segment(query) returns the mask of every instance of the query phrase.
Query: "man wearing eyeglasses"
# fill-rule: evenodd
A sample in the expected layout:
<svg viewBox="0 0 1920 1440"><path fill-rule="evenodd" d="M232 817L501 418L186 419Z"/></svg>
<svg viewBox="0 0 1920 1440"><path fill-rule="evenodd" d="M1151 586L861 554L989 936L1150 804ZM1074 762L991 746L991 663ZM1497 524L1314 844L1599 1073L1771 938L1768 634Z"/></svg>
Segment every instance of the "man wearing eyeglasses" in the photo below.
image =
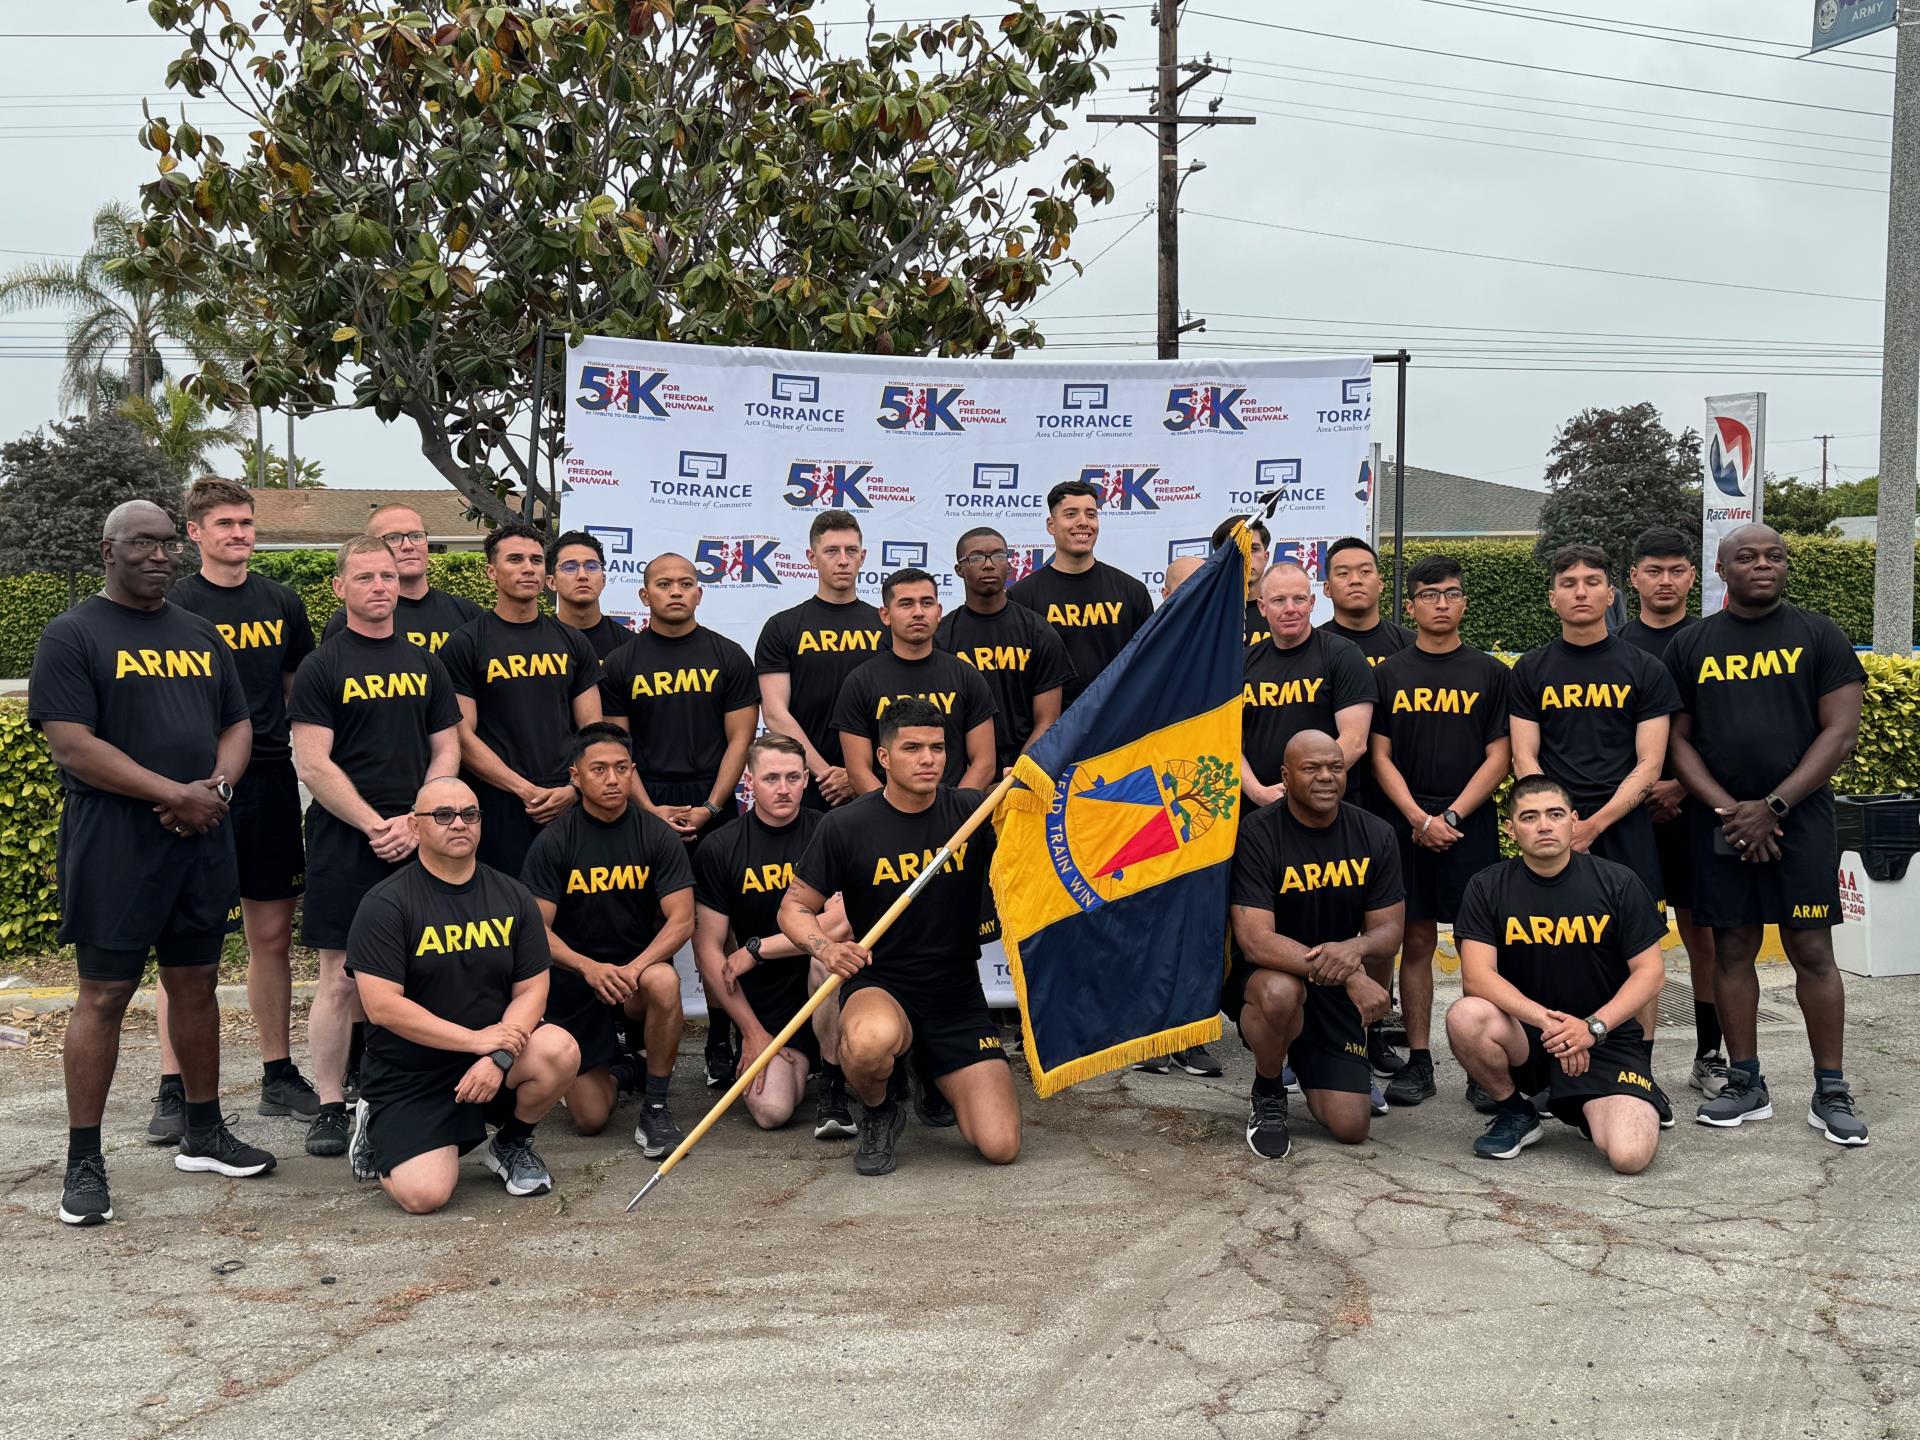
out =
<svg viewBox="0 0 1920 1440"><path fill-rule="evenodd" d="M170 1000L169 1028L185 1091L185 1129L174 1163L179 1170L248 1178L274 1168L275 1156L237 1140L223 1124L218 1091L220 1026L216 995L217 963L239 884L228 808L253 746L250 711L227 645L210 622L165 600L183 546L167 513L149 501L128 501L108 514L101 543L104 589L51 621L37 646L29 692L28 719L44 732L65 793L56 858L61 911L60 941L76 946L78 993L63 1049L69 1118L68 1162L58 1218L69 1225L96 1225L114 1218L99 1131L117 1062L122 1018L153 953Z"/></svg>
<svg viewBox="0 0 1920 1440"><path fill-rule="evenodd" d="M378 1178L388 1196L410 1215L432 1213L452 1198L460 1156L486 1142L488 1125L498 1127L483 1159L516 1198L547 1193L552 1179L532 1145L534 1129L574 1081L580 1053L564 1028L539 1025L548 995L549 949L539 910L525 884L476 860L482 813L472 789L456 778L436 778L421 787L409 816L419 860L373 888L356 915L348 945L360 999L370 1021L361 1098L356 1106L350 1161L356 1179Z"/></svg>
<svg viewBox="0 0 1920 1440"><path fill-rule="evenodd" d="M308 1154L333 1157L346 1153L348 1137L345 1085L351 1031L359 1009L356 986L347 968L349 934L359 906L370 890L411 860L416 840L409 816L414 795L427 780L457 773L459 712L450 677L437 656L397 635L394 619L398 590L397 561L383 541L363 535L340 547L332 586L348 620L297 672L289 711L295 764L313 799L307 812L308 878L301 940L320 955L318 984L307 1021L310 1053L321 1102L304 1142Z"/></svg>
<svg viewBox="0 0 1920 1440"><path fill-rule="evenodd" d="M389 505L372 512L365 533L386 542L398 565L400 587L394 611L394 630L405 640L431 652L439 652L451 635L484 613L472 601L429 585L427 577L430 552L425 524L418 512L405 505ZM345 612L336 610L323 629L323 640L332 638L346 626Z"/></svg>
<svg viewBox="0 0 1920 1440"><path fill-rule="evenodd" d="M1379 690L1372 721L1371 756L1376 783L1396 825L1406 890L1406 915L1401 953L1401 1002L1411 1054L1387 1083L1384 1096L1390 1104L1415 1105L1436 1093L1430 1038L1433 992L1432 964L1439 923L1453 924L1470 878L1498 860L1498 817L1490 799L1509 769L1506 665L1460 640L1459 629L1467 604L1461 566L1450 556L1434 555L1418 560L1407 574L1408 609L1418 628L1414 645L1386 658L1373 673Z"/></svg>
<svg viewBox="0 0 1920 1440"><path fill-rule="evenodd" d="M555 614L561 623L582 633L602 662L636 634L630 627L602 613L599 602L606 584L604 551L600 541L589 532L578 530L560 535L548 548L548 588L554 594Z"/></svg>
<svg viewBox="0 0 1920 1440"><path fill-rule="evenodd" d="M996 773L1004 771L1061 716L1063 687L1074 677L1073 664L1054 630L1032 610L1009 603L1006 592L1011 558L1004 535L984 526L964 533L957 542L955 571L965 586L965 606L943 617L935 631L934 648L956 656L979 672L999 709L994 717Z"/></svg>

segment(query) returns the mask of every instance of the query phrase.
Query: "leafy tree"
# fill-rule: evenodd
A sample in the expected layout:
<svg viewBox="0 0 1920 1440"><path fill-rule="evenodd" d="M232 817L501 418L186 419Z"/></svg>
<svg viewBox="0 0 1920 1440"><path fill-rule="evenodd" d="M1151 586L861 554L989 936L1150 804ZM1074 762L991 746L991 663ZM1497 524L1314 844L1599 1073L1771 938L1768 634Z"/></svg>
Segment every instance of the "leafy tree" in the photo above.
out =
<svg viewBox="0 0 1920 1440"><path fill-rule="evenodd" d="M1690 428L1674 436L1650 401L1619 409L1586 409L1561 428L1550 451L1546 475L1551 493L1542 507L1536 553L1544 562L1560 546L1572 543L1598 544L1607 554L1617 576L1623 573L1639 533L1654 525L1673 525L1697 535L1699 514L1700 436Z"/></svg>
<svg viewBox="0 0 1920 1440"><path fill-rule="evenodd" d="M1107 72L1096 60L1116 42L1114 25L1096 9L1049 17L1027 0L990 28L969 17L876 30L829 54L809 14L814 0L568 0L510 3L265 0L221 0L150 0L149 15L189 44L166 73L169 86L230 102L253 139L239 155L194 124L154 118L141 132L162 173L145 188L145 248L122 266L131 278L200 297L198 313L248 315L256 361L241 380L196 381L228 405L333 407L335 376L351 380L353 405L414 424L427 460L481 513L504 520L513 490L550 503L554 449L529 453L526 408L538 331L874 353L1006 355L1043 339L1018 313L1068 260L1080 203L1113 198L1106 169L1076 154L1041 184L1036 156ZM557 439L565 395L547 373L541 387L546 434Z"/></svg>
<svg viewBox="0 0 1920 1440"><path fill-rule="evenodd" d="M250 487L266 489L288 489L287 461L273 446L266 446L263 468L258 447L250 438L240 449L241 457L239 479ZM324 471L320 463L308 457L295 455L293 470L294 488L309 489L326 488L323 478Z"/></svg>
<svg viewBox="0 0 1920 1440"><path fill-rule="evenodd" d="M38 571L68 574L70 591L74 574L100 574L99 543L106 516L118 503L137 498L151 499L178 517L182 498L181 477L130 421L115 415L68 419L0 447L0 573L12 575Z"/></svg>
<svg viewBox="0 0 1920 1440"><path fill-rule="evenodd" d="M121 402L117 410L154 446L177 475L197 477L210 469L209 457L220 450L239 447L249 442L249 424L237 416L212 410L206 401L169 378L163 381L159 402L146 394L134 395Z"/></svg>
<svg viewBox="0 0 1920 1440"><path fill-rule="evenodd" d="M1830 534L1834 520L1842 513L1853 513L1842 509L1842 498L1836 489L1822 490L1818 485L1792 476L1780 478L1770 474L1766 477L1763 504L1763 520L1782 533L1819 536Z"/></svg>

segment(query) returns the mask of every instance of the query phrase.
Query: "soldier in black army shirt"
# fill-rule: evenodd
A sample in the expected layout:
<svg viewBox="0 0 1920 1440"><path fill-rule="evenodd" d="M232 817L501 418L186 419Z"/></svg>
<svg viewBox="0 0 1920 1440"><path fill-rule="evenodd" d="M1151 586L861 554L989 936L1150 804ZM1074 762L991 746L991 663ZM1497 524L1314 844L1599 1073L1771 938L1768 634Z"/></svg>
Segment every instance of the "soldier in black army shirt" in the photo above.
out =
<svg viewBox="0 0 1920 1440"><path fill-rule="evenodd" d="M1335 609L1334 617L1318 627L1320 631L1347 640L1360 650L1372 667L1413 645L1413 632L1380 616L1382 577L1377 555L1372 546L1360 538L1350 536L1330 543L1325 554L1323 589Z"/></svg>
<svg viewBox="0 0 1920 1440"><path fill-rule="evenodd" d="M1073 665L1074 675L1063 687L1062 707L1070 707L1143 626L1152 613L1152 600L1142 581L1094 557L1100 526L1100 492L1088 482L1072 480L1057 484L1049 491L1047 529L1056 547L1052 560L1013 585L1007 592L1009 600L1036 613L1055 629Z"/></svg>
<svg viewBox="0 0 1920 1440"><path fill-rule="evenodd" d="M485 613L469 599L431 586L427 578L430 553L427 531L419 513L406 505L387 505L371 513L366 534L385 542L394 554L400 577L400 590L393 617L395 632L407 641L434 654L440 652L452 634ZM336 610L323 628L322 640L330 639L346 626L345 612Z"/></svg>
<svg viewBox="0 0 1920 1440"><path fill-rule="evenodd" d="M944 615L935 631L934 646L974 667L987 683L995 704L995 763L1003 771L1056 721L1062 712L1064 687L1073 676L1073 665L1055 631L1033 612L1008 600L1006 592L1010 561L1006 540L998 531L983 526L964 533L957 542L955 570L966 592L963 606Z"/></svg>
<svg viewBox="0 0 1920 1440"><path fill-rule="evenodd" d="M576 530L559 535L548 548L548 587L554 596L555 614L561 623L581 632L603 664L612 653L633 638L635 630L601 611L600 602L606 583L604 550L599 540L587 531Z"/></svg>
<svg viewBox="0 0 1920 1440"><path fill-rule="evenodd" d="M1273 633L1249 651L1245 663L1242 781L1250 805L1268 805L1281 796L1279 775L1287 745L1295 734L1312 729L1336 736L1351 770L1364 758L1375 692L1371 672L1359 650L1348 642L1311 629L1312 593L1306 570L1293 562L1275 562L1266 569L1260 583L1261 603Z"/></svg>

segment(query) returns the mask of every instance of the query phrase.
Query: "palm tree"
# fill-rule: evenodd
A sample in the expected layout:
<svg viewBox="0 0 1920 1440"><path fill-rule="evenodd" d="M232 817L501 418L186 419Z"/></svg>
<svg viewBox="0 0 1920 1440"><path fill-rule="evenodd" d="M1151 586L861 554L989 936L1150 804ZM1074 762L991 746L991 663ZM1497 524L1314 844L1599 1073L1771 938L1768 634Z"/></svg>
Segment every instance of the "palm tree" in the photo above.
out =
<svg viewBox="0 0 1920 1440"><path fill-rule="evenodd" d="M162 380L159 402L144 394L130 395L117 406L119 413L133 423L180 476L190 480L210 470L209 455L221 449L242 447L251 443L250 426L241 416L231 415L218 419L202 399L184 389L170 377Z"/></svg>
<svg viewBox="0 0 1920 1440"><path fill-rule="evenodd" d="M62 409L83 404L89 416L123 399L149 396L166 377L161 344L170 337L194 351L211 348L187 305L143 282L128 282L116 271L115 262L138 253L138 215L118 200L101 205L93 218L91 243L75 262L37 261L0 276L0 313L62 306L69 310L65 361L57 399Z"/></svg>

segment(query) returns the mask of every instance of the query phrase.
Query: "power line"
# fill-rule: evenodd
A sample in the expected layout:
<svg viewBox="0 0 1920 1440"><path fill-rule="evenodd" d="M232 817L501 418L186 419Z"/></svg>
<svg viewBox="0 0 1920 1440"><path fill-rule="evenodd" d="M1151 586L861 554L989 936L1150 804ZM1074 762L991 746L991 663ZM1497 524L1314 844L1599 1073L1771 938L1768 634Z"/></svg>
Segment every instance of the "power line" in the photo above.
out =
<svg viewBox="0 0 1920 1440"><path fill-rule="evenodd" d="M1497 13L1509 11L1526 12L1531 15L1552 16L1633 26L1638 29L1712 39L1729 40L1758 45L1765 45L1794 52L1793 58L1804 58L1804 47L1796 42L1780 41L1701 30L1559 10L1550 10L1537 6L1515 3L1511 0L1477 0L1481 5L1498 7Z"/></svg>
<svg viewBox="0 0 1920 1440"><path fill-rule="evenodd" d="M1564 76L1709 96L1720 99L1733 98L1748 102L1857 115L1880 119L1890 118L1890 113L1763 96L1746 95L1731 97L1720 91L1608 74L1581 71L1346 35L1213 12L1193 11L1193 16L1235 24L1399 51Z"/></svg>
<svg viewBox="0 0 1920 1440"><path fill-rule="evenodd" d="M1193 210L1188 212L1200 217L1324 238L1545 268L1754 292L1880 304L1880 298L1745 284L1613 269L1436 247L1378 237L1337 233Z"/></svg>

